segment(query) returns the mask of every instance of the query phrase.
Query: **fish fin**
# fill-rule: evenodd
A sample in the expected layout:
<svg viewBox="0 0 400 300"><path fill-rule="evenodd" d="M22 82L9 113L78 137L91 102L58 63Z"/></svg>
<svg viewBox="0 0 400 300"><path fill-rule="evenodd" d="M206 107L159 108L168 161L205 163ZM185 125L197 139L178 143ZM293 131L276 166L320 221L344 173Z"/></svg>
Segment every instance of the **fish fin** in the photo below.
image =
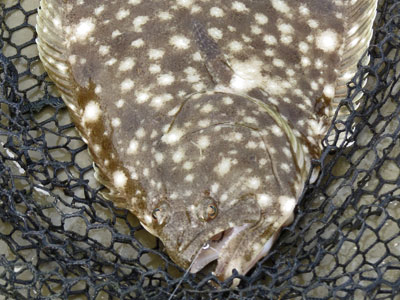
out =
<svg viewBox="0 0 400 300"><path fill-rule="evenodd" d="M345 34L343 46L341 50L342 54L342 59L338 71L339 76L336 81L335 96L331 103L330 118L334 114L341 100L347 96L348 90L347 85L356 73L358 69L359 61L363 65L368 65L370 58L368 54L364 55L370 43L373 32L373 25L377 11L377 0L357 0L347 5L351 6L345 9L345 14L344 18L348 20L345 26ZM333 144L342 145L347 138L347 132L338 132L332 131L328 138L328 143ZM347 107L343 105L338 113L337 119L342 120L346 119L350 113ZM352 99L355 109L359 106L363 94L361 91ZM362 87L368 82L366 75L362 80Z"/></svg>
<svg viewBox="0 0 400 300"><path fill-rule="evenodd" d="M359 62L369 45L373 34L373 22L374 22L377 10L377 0L355 0L353 4L349 4L350 7L346 8L344 18L348 20L345 26L345 30L344 45L341 52L343 53L341 63L338 69L338 73L339 75L336 81L335 97L334 102L337 105L340 100L347 95L347 84L357 72ZM369 55L363 56L362 64L368 64L369 60Z"/></svg>
<svg viewBox="0 0 400 300"><path fill-rule="evenodd" d="M38 11L36 28L39 37L36 40L39 52L39 56L50 78L57 86L64 100L69 108L73 103L73 82L70 71L70 67L66 53L65 37L65 33L62 29L62 12L63 6L62 1L57 0L53 1L41 0L41 6Z"/></svg>
<svg viewBox="0 0 400 300"><path fill-rule="evenodd" d="M63 22L67 8L63 0L41 0L38 12L36 29L38 33L37 43L40 59L44 66L50 78L56 85L64 101L75 124L80 124L82 119L81 113L78 108L77 95L81 89L76 82L72 74L71 63L69 60L67 40ZM113 200L119 206L126 206L127 202L118 195L108 175L103 172L102 169L94 164L94 175L97 180L107 188L106 192L103 189L100 193L104 198ZM92 159L94 158L94 151L90 147L89 138L82 129L80 125L75 127L84 141L89 147L88 151Z"/></svg>

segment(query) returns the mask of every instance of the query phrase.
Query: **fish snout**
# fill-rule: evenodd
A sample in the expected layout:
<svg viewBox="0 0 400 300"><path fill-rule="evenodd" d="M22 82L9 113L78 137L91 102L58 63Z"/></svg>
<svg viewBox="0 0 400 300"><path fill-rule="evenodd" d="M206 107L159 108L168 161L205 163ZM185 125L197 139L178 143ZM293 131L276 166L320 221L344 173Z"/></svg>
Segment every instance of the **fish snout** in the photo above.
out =
<svg viewBox="0 0 400 300"><path fill-rule="evenodd" d="M174 249L170 249L169 252L174 252L175 259L178 261L186 261L185 265L188 266L191 264L190 271L194 273L200 270L206 265L214 260L219 258L220 251L228 244L230 240L243 230L257 226L261 219L261 210L254 196L243 197L232 207L226 210L221 210L216 218L207 222L199 222L199 227L193 227L187 226L182 234Z"/></svg>

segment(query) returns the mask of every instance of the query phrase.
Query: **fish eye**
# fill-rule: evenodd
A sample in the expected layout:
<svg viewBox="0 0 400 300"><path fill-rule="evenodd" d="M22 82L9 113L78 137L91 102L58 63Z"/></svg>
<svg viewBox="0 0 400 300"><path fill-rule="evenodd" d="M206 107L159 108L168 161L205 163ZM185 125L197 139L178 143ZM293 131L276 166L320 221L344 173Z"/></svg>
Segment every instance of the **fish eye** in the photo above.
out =
<svg viewBox="0 0 400 300"><path fill-rule="evenodd" d="M152 215L153 219L158 220L160 216L159 216L161 211L160 208L155 208L152 213Z"/></svg>
<svg viewBox="0 0 400 300"><path fill-rule="evenodd" d="M201 209L199 211L199 218L204 221L208 221L212 220L216 218L218 214L218 208L217 204L213 198L211 197L206 197L204 198L203 198L200 204Z"/></svg>
<svg viewBox="0 0 400 300"><path fill-rule="evenodd" d="M164 224L166 222L167 218L167 205L164 203L154 209L153 208L152 215L153 219L160 225Z"/></svg>
<svg viewBox="0 0 400 300"><path fill-rule="evenodd" d="M211 204L207 206L206 213L207 213L206 216L207 216L206 220L210 220L214 219L217 215L218 213L218 209L216 205L212 204Z"/></svg>

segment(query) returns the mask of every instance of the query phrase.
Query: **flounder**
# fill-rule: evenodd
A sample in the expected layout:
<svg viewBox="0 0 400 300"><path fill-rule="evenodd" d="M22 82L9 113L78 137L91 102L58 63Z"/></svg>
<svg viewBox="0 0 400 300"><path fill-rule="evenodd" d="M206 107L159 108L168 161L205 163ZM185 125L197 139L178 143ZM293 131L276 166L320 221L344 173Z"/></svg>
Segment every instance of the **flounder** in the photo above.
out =
<svg viewBox="0 0 400 300"><path fill-rule="evenodd" d="M377 4L377 0L221 0L217 1L205 0L110 0L41 0L37 26L39 55L50 77L56 84L83 139L87 144L95 164L96 176L109 190L103 195L135 214L149 232L160 238L173 261L195 273L213 260L217 260L215 274L221 279L229 278L234 268L243 275L261 258L268 253L282 226L289 223L309 172L311 160L320 156L322 140L330 123L338 98L346 94L346 83L354 74L359 60L369 44Z"/></svg>

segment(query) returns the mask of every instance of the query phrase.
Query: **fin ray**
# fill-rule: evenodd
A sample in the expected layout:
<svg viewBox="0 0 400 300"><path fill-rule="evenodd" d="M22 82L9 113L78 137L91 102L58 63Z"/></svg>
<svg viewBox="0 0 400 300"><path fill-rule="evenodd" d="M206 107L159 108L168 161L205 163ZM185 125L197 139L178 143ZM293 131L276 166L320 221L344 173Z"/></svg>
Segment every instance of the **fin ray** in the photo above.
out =
<svg viewBox="0 0 400 300"><path fill-rule="evenodd" d="M347 95L347 84L357 71L357 66L359 61L369 45L373 31L373 23L375 18L377 6L377 0L357 0L355 4L348 4L352 7L345 8L351 16L345 18L351 21L346 26L346 31L343 52L343 57L341 61L341 65L339 67L339 76L336 82L335 99L336 105L339 101L339 100ZM368 63L370 57L366 57L363 63ZM357 20L357 23L352 21Z"/></svg>

